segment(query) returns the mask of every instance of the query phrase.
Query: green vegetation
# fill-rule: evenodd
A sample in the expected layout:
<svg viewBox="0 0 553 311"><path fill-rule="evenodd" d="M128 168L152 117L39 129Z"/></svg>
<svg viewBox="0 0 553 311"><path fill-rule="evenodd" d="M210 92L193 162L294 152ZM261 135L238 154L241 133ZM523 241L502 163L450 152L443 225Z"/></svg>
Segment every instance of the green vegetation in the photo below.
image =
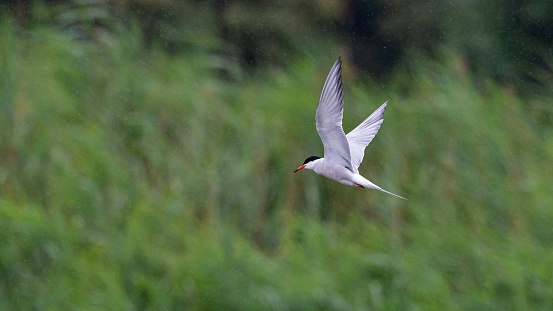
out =
<svg viewBox="0 0 553 311"><path fill-rule="evenodd" d="M475 83L459 57L443 56L445 66L419 60L419 69L408 83L398 71L387 86L358 81L345 58L345 129L350 130L386 100L390 102L381 131L368 148L360 171L377 185L408 198L408 202L380 192L346 187L310 172L291 173L309 155L322 155L322 146L315 130L314 117L321 86L340 49L336 46L292 60L287 69L268 68L246 74L237 66L200 51L174 55L155 47L147 50L136 31L79 40L43 25L22 30L5 18L0 24L0 310L163 310L322 310L551 310L553 306L553 150L551 97L520 97L510 88L487 81Z"/></svg>

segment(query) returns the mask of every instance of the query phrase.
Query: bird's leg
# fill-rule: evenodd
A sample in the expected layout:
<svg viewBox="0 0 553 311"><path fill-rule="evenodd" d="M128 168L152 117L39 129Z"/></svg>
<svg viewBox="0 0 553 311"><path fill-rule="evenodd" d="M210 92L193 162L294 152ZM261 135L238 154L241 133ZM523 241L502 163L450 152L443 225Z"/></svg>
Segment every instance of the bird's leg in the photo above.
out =
<svg viewBox="0 0 553 311"><path fill-rule="evenodd" d="M358 187L362 188L366 188L365 187L357 183L353 183Z"/></svg>

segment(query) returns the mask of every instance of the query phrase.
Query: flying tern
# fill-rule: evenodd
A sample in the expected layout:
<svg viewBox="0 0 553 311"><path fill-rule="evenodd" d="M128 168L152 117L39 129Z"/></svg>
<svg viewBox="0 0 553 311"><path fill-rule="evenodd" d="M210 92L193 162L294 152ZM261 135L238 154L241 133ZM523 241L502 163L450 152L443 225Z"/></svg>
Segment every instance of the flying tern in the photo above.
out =
<svg viewBox="0 0 553 311"><path fill-rule="evenodd" d="M387 102L382 105L358 126L346 135L342 128L343 108L343 101L341 71L341 58L339 57L330 71L323 88L316 114L316 128L324 146L324 158L313 156L307 158L301 166L296 169L294 173L304 169L310 169L321 175L346 185L364 188L376 189L403 199L405 198L385 190L360 175L357 169L363 160L365 147L370 143L377 133L383 121L383 115L386 108Z"/></svg>

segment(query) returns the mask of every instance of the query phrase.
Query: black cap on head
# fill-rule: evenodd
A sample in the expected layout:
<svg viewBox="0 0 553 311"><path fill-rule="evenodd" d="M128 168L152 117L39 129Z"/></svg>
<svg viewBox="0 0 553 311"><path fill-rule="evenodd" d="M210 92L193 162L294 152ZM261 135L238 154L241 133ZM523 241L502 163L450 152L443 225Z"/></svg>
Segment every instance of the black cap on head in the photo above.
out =
<svg viewBox="0 0 553 311"><path fill-rule="evenodd" d="M311 156L309 157L305 160L303 164L305 165L306 164L310 162L321 158L322 157L315 156Z"/></svg>

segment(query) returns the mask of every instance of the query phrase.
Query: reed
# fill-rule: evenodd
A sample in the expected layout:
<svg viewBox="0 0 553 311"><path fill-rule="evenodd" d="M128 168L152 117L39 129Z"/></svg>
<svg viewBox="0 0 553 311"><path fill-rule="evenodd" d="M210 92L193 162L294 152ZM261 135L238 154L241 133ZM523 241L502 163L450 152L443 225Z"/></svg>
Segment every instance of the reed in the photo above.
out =
<svg viewBox="0 0 553 311"><path fill-rule="evenodd" d="M553 258L550 248L553 238L553 195L550 189L553 179L550 98L527 98L489 82L479 84L451 66L426 64L414 80L406 83L399 74L386 87L355 80L347 61L344 66L345 100L344 129L352 129L384 101L390 101L382 128L367 150L360 171L377 184L410 199L406 202L380 192L346 187L311 173L291 174L309 155L322 155L322 147L315 129L314 116L321 87L336 54L299 57L286 69L267 69L259 73L243 72L229 62L198 52L177 56L143 48L140 37L131 32L117 37L104 37L101 42L79 41L46 27L31 28L23 35L6 19L0 25L0 309L111 309L285 310L512 309L552 309ZM232 75L221 76L221 68Z"/></svg>

